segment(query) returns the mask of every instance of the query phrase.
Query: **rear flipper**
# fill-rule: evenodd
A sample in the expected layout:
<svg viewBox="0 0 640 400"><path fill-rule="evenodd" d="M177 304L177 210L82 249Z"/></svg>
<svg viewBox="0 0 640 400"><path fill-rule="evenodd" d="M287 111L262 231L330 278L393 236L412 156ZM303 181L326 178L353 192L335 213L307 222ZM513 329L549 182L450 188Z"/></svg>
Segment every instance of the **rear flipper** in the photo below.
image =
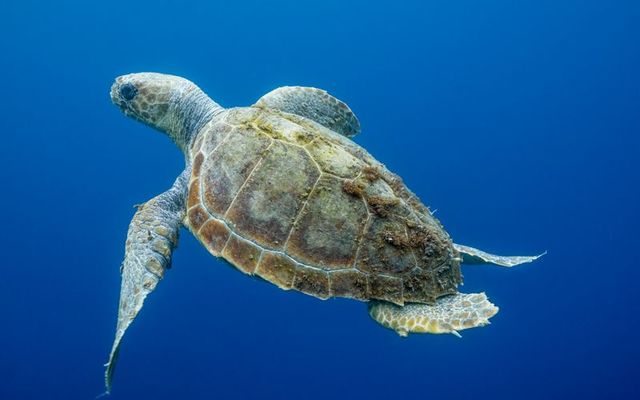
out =
<svg viewBox="0 0 640 400"><path fill-rule="evenodd" d="M534 261L540 257L546 254L546 252L536 256L501 256L490 254L475 248L458 244L454 244L454 248L459 252L460 252L463 258L462 262L466 264L492 264L507 267L511 267L526 263L529 263Z"/></svg>
<svg viewBox="0 0 640 400"><path fill-rule="evenodd" d="M489 319L497 313L499 309L489 301L484 293L476 293L468 294L459 293L439 298L434 305L412 303L401 306L386 302L372 301L369 306L369 313L372 318L385 327L394 330L401 336L406 336L410 333L431 333L435 334L450 333L460 337L458 331L470 328L483 326L489 324Z"/></svg>

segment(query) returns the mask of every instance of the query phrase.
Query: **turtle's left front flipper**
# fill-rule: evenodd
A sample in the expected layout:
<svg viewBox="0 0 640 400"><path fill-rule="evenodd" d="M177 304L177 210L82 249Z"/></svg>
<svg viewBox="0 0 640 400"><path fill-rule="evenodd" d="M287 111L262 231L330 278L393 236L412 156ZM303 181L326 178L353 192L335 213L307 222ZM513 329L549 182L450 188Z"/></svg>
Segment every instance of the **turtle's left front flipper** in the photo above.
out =
<svg viewBox="0 0 640 400"><path fill-rule="evenodd" d="M529 263L534 261L547 253L545 252L536 256L501 256L490 254L475 248L458 244L454 244L455 249L462 254L463 259L463 263L470 264L492 264L507 267L511 267L526 263Z"/></svg>
<svg viewBox="0 0 640 400"><path fill-rule="evenodd" d="M187 168L178 178L169 190L157 196L138 208L129 226L125 248L125 256L121 269L121 287L116 334L108 361L105 365L105 384L107 394L111 389L111 383L123 335L142 307L146 296L154 290L157 284L163 276L165 271L170 265L172 252L178 241L178 232L185 214L185 201L187 182L190 172Z"/></svg>

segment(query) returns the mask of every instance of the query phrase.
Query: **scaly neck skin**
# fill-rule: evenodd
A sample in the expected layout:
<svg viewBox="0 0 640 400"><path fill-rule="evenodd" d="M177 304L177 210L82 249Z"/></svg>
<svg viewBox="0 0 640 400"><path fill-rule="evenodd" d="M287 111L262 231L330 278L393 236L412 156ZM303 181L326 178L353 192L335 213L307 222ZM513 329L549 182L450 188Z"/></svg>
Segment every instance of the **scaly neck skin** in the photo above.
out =
<svg viewBox="0 0 640 400"><path fill-rule="evenodd" d="M220 114L224 109L216 103L198 88L194 85L186 85L174 94L169 104L170 111L166 113L165 117L158 125L159 128L165 131L181 150L184 154L188 164L190 164L190 157L189 150L191 143L205 124Z"/></svg>
<svg viewBox="0 0 640 400"><path fill-rule="evenodd" d="M176 76L164 74L143 72L124 75L117 78L111 88L110 95L112 100L125 114L158 130L168 135L182 151L185 156L188 166L190 163L190 146L196 136L206 123L219 116L224 110L193 83L186 79Z"/></svg>

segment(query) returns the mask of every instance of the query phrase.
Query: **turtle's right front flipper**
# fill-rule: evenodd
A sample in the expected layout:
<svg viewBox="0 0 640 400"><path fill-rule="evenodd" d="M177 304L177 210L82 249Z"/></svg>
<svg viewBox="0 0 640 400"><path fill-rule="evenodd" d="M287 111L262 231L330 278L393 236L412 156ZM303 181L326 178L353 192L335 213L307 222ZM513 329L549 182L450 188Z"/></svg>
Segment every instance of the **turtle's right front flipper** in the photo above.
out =
<svg viewBox="0 0 640 400"><path fill-rule="evenodd" d="M117 326L115 337L109 359L106 364L105 379L106 392L110 393L113 374L123 335L142 307L146 296L153 291L166 270L170 266L172 251L177 244L178 234L185 212L186 181L189 175L188 169L176 181L171 189L157 196L138 208L129 226L125 250L125 256L121 269L122 277Z"/></svg>
<svg viewBox="0 0 640 400"><path fill-rule="evenodd" d="M357 118L348 105L321 89L309 87L291 86L278 88L270 92L259 99L253 106L263 108L271 108L310 119L320 124L329 129L339 133L347 137L352 137L356 135L360 132L360 124Z"/></svg>
<svg viewBox="0 0 640 400"><path fill-rule="evenodd" d="M500 256L491 254L475 248L458 244L454 244L454 248L461 253L463 263L470 264L492 264L507 267L511 267L526 263L529 263L534 261L547 253L545 252L536 256Z"/></svg>

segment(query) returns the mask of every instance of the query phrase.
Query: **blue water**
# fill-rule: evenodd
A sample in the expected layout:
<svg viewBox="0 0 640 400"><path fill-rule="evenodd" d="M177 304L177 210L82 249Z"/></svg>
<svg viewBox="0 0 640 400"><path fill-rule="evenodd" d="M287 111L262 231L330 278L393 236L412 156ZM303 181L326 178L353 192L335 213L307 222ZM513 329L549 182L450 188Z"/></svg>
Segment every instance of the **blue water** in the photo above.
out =
<svg viewBox="0 0 640 400"><path fill-rule="evenodd" d="M126 336L115 377L112 399L422 399L627 398L640 395L638 330L640 146L640 3L632 1L349 1L193 2L167 1L51 2L6 0L0 3L0 159L3 261L0 267L0 399L91 399L103 390L103 369L114 334L124 242L134 206L167 189L183 167L183 156L166 137L122 115L110 102L108 90L114 77L128 72L157 71L189 77L223 106L249 105L265 93L284 84L322 87L348 103L359 117L364 130L355 140L400 176L433 209L456 241L503 254L530 254L549 250L539 262L514 269L480 266L466 266L464 292L485 291L501 309L489 327L462 332L462 340L450 335L413 335L406 340L370 321L364 304L343 299L322 301L250 279L213 257L185 230L171 268Z"/></svg>

